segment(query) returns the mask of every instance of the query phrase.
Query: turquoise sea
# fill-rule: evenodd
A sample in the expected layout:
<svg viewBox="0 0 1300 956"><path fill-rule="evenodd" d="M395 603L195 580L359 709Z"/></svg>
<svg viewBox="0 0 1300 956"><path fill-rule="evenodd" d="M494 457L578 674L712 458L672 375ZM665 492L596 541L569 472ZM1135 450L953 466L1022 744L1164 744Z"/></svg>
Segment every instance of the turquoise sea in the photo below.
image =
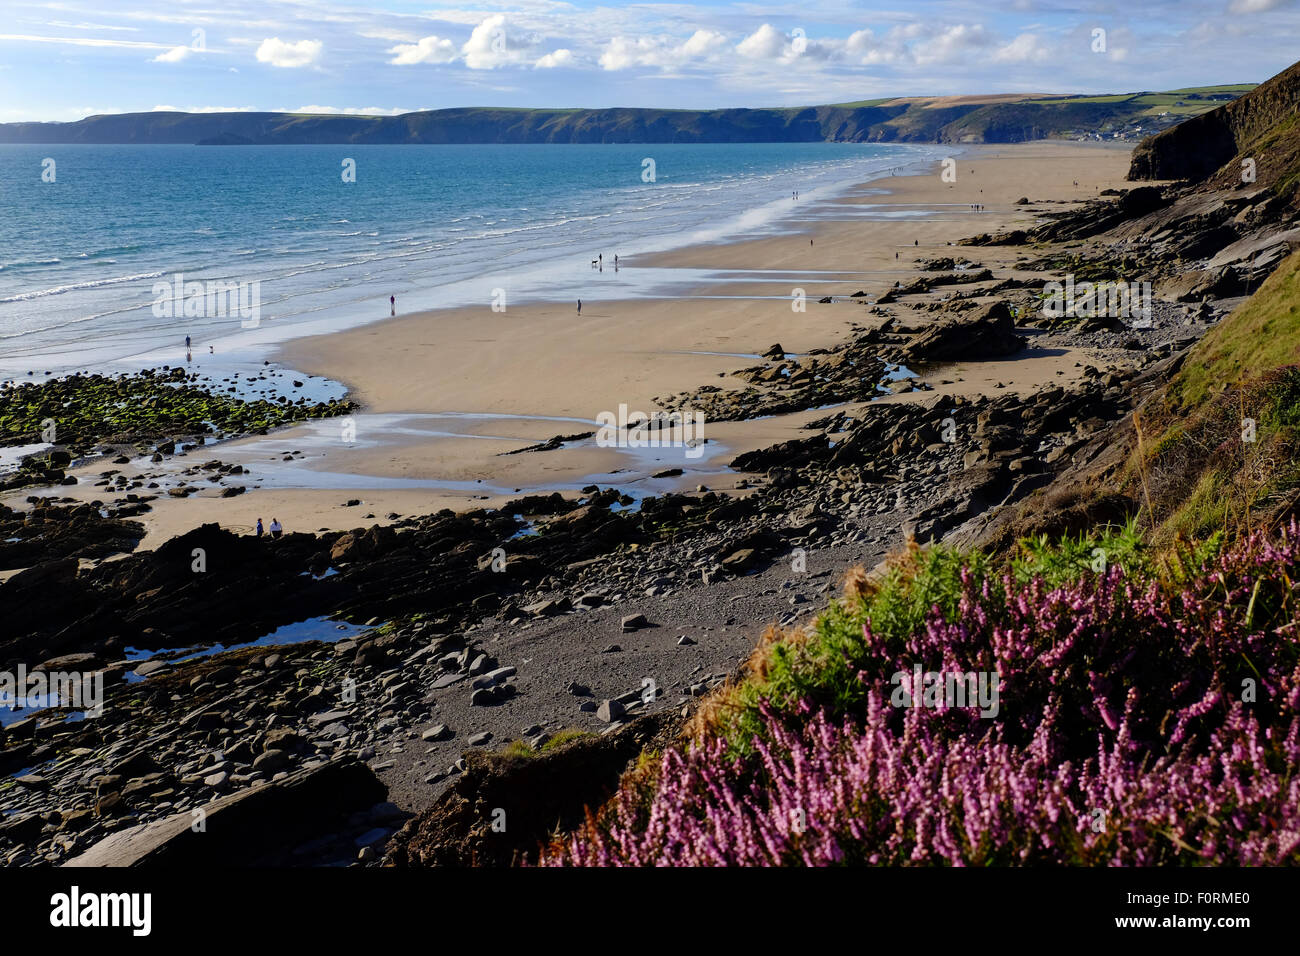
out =
<svg viewBox="0 0 1300 956"><path fill-rule="evenodd" d="M624 297L661 292L662 270L612 267L612 258L788 228L791 218L816 218L818 206L851 186L879 177L918 170L945 154L940 146L813 144L194 147L190 146L0 146L0 379L121 362L156 360L191 335L195 352L245 350L300 334L386 317L394 295L400 313L437 306ZM178 274L189 280L256 285L261 314L255 329L235 316L158 314L156 283L174 283ZM605 270L593 270L589 262L603 254Z"/></svg>

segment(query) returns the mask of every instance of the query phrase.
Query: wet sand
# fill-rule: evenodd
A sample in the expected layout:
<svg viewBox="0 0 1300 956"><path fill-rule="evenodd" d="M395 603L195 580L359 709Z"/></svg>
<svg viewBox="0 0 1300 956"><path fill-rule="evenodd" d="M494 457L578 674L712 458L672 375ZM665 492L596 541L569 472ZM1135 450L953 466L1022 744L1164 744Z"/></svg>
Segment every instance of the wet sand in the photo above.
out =
<svg viewBox="0 0 1300 956"><path fill-rule="evenodd" d="M604 301L574 290L585 304L527 303L526 290L518 290L503 313L484 306L422 312L285 344L276 359L284 364L345 383L364 406L348 436L338 420L300 425L270 435L203 447L168 461L168 471L216 459L243 464L250 474L216 483L186 479L204 490L187 498L158 497L144 516L149 548L207 521L241 532L277 516L288 530L346 529L388 521L390 516L496 504L520 493L576 492L589 482L637 493L734 487L740 477L725 467L737 453L799 436L799 427L825 410L737 423L706 423L707 455L687 459L682 448L624 451L581 443L551 451L503 454L557 436L593 431L600 412L656 411L654 398L711 384L732 389L745 384L729 375L777 342L793 354L840 344L873 319L858 301L816 302L823 295L877 294L918 274L915 259L966 254L997 271L1011 268L1019 251L1004 247L958 248L951 244L968 235L1030 225L1046 213L1124 185L1129 150L1080 144L1037 143L973 149L956 161L956 182L945 182L940 165L929 175L884 178L813 210L792 203L787 235L745 238L648 256L622 255L622 268L690 269L695 282L683 293L660 299ZM949 393L987 393L998 386L1026 392L1076 376L1079 353L1031 351L1015 359L950 366L929 375ZM59 491L86 501L113 496L93 483L107 466L99 463L74 471L82 483ZM156 473L161 467L142 460L118 467L126 475ZM673 479L647 479L647 475L679 466L686 473ZM220 488L241 483L248 492L222 499ZM881 400L908 401L926 397L918 391ZM800 289L807 299L805 312L791 309Z"/></svg>

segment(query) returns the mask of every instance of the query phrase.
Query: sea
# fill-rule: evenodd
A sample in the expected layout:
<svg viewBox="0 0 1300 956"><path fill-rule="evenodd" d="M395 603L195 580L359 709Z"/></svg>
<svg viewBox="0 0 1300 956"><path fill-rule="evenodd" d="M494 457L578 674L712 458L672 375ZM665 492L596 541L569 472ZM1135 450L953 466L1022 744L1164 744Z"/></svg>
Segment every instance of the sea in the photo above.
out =
<svg viewBox="0 0 1300 956"><path fill-rule="evenodd" d="M501 309L524 302L609 299L671 294L674 285L698 280L690 271L634 267L636 256L696 244L778 233L830 213L833 200L873 180L922 171L952 150L941 146L886 144L776 144L179 146L173 145L0 145L0 380L41 378L76 370L123 370L178 361L188 334L195 356L223 355L247 364L286 339L374 321L397 314L454 305ZM185 293L195 283L232 291L227 306Z"/></svg>

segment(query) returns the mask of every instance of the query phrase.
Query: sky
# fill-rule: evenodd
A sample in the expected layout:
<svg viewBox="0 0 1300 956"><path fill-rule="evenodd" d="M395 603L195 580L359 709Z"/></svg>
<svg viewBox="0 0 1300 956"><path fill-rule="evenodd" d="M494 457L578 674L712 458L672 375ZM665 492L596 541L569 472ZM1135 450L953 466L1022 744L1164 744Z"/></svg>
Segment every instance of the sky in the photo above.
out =
<svg viewBox="0 0 1300 956"><path fill-rule="evenodd" d="M1113 93L1266 80L1300 57L1300 0L808 0L804 2L595 3L546 0L307 2L296 0L109 0L48 3L0 0L0 121L72 121L88 115L161 109L395 113L457 106L714 108L809 105L886 97L1030 92Z"/></svg>

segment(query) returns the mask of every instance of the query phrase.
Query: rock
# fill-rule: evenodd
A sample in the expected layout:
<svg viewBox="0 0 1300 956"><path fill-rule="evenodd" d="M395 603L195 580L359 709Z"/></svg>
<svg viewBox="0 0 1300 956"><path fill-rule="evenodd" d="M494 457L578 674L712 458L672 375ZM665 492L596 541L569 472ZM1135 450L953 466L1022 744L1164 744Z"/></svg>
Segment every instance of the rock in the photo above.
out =
<svg viewBox="0 0 1300 956"><path fill-rule="evenodd" d="M475 679L472 686L476 688L487 688L503 682L508 678L514 676L517 672L515 667L511 666L506 666L497 668Z"/></svg>
<svg viewBox="0 0 1300 956"><path fill-rule="evenodd" d="M467 743L473 747L484 746L492 740L493 733L485 731L473 735L468 738Z"/></svg>
<svg viewBox="0 0 1300 956"><path fill-rule="evenodd" d="M120 777L127 780L153 773L160 773L162 769L150 754L142 750L136 752L112 765L107 771L108 775Z"/></svg>
<svg viewBox="0 0 1300 956"><path fill-rule="evenodd" d="M285 750L267 750L255 759L252 766L255 771L273 774L290 763L291 757Z"/></svg>
<svg viewBox="0 0 1300 956"><path fill-rule="evenodd" d="M446 724L438 724L433 727L423 732L421 736L424 741L440 741L450 739L454 734Z"/></svg>
<svg viewBox="0 0 1300 956"><path fill-rule="evenodd" d="M598 718L607 723L620 719L626 712L623 704L616 700L610 700L606 699L600 704L596 712Z"/></svg>
<svg viewBox="0 0 1300 956"><path fill-rule="evenodd" d="M289 728L281 728L268 732L263 742L264 751L278 750L283 751L294 751L304 748L307 744L307 740L298 732ZM234 759L228 750L227 757Z"/></svg>
<svg viewBox="0 0 1300 956"><path fill-rule="evenodd" d="M195 817L189 810L110 834L63 865L72 867L169 866L241 866L282 865L289 860L293 849L308 839L329 831L351 812L371 807L387 798L386 789L366 766L354 758L341 758L227 795L204 806L205 829L197 833L192 827Z"/></svg>
<svg viewBox="0 0 1300 956"><path fill-rule="evenodd" d="M567 598L559 598L540 601L525 607L524 610L535 617L551 616L567 612L572 606Z"/></svg>
<svg viewBox="0 0 1300 956"><path fill-rule="evenodd" d="M621 629L623 633L629 633L639 629L649 627L650 625L645 615L639 613L622 617L621 622Z"/></svg>
<svg viewBox="0 0 1300 956"><path fill-rule="evenodd" d="M728 571L735 573L746 570L754 565L758 557L757 553L754 549L743 548L729 554L721 560L722 566Z"/></svg>
<svg viewBox="0 0 1300 956"><path fill-rule="evenodd" d="M676 643L680 646L689 646L694 645L698 642L686 635L681 635Z"/></svg>
<svg viewBox="0 0 1300 956"><path fill-rule="evenodd" d="M366 848L371 848L385 839L392 832L387 828L381 827L377 827L363 833L354 840L355 846Z"/></svg>
<svg viewBox="0 0 1300 956"><path fill-rule="evenodd" d="M939 321L918 334L899 354L899 359L907 364L915 363L964 360L1001 357L1020 351L1024 347L1025 339L1016 333L1010 306L1006 301L999 300L977 311Z"/></svg>

